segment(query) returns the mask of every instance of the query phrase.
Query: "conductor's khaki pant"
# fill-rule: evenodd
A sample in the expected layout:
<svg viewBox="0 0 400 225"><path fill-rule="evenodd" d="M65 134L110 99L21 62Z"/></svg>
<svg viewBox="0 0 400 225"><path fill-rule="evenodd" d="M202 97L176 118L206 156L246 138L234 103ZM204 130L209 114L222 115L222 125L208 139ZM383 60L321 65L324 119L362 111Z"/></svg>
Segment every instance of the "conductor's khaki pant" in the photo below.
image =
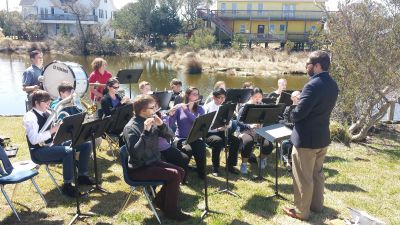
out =
<svg viewBox="0 0 400 225"><path fill-rule="evenodd" d="M315 212L321 212L323 208L324 196L324 184L323 163L327 151L327 147L318 149L302 148L297 148L293 146L292 157L292 163L294 194L294 204L299 215L304 219L308 219L311 210Z"/></svg>

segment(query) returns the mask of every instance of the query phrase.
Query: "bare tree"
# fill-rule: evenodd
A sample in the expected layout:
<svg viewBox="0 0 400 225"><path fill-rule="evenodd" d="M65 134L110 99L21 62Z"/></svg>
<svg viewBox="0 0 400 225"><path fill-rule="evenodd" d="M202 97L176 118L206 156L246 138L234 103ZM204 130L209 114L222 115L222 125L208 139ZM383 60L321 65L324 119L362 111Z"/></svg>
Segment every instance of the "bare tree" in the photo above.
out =
<svg viewBox="0 0 400 225"><path fill-rule="evenodd" d="M86 30L83 25L82 21L87 18L90 12L99 4L100 0L91 0L87 3L89 4L84 4L78 0L51 0L53 4L57 7L62 9L66 11L75 17L79 36L78 38L80 45L80 49L82 49L82 54L84 55L88 55L89 53L88 46L87 46L89 42L87 37Z"/></svg>
<svg viewBox="0 0 400 225"><path fill-rule="evenodd" d="M360 2L339 4L339 11L328 16L328 24L329 30L317 38L319 42L324 44L329 43L328 47L332 54L332 73L341 88L337 106L334 113L335 117L350 125L349 130L352 141L363 141L371 127L380 121L393 101L397 97L400 86L400 46L399 42L400 20L399 7L394 4L397 0L388 1L386 6L370 0L364 0Z"/></svg>

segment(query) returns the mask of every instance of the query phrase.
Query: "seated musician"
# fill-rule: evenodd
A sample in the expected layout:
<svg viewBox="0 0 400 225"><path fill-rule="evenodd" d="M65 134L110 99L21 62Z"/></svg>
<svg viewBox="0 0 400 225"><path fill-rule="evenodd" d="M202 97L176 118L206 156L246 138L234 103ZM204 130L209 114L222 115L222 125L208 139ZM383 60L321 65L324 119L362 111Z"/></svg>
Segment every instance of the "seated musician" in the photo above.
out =
<svg viewBox="0 0 400 225"><path fill-rule="evenodd" d="M185 173L184 180L183 178L182 184L186 183L186 179L188 166L190 160L189 159L188 155L171 145L172 140L173 142L173 137L169 139L163 137L159 137L158 142L159 140L159 149L161 153L161 159L166 162L180 167L184 169ZM155 114L159 117L162 118L163 122L168 126L169 122L169 116L165 114L163 116L160 110Z"/></svg>
<svg viewBox="0 0 400 225"><path fill-rule="evenodd" d="M273 144L256 134L255 129L262 127L262 124L246 124L238 120L238 125L240 129L240 133L239 138L241 142L242 149L241 150L242 163L239 171L243 174L248 174L248 168L247 163L250 156L253 150L255 142L259 142L261 145L261 150L260 154L261 162L261 169L265 168L267 164L266 156L272 153L273 148ZM242 107L239 111L238 118L240 118L243 111L244 105L249 104L262 104L263 93L260 88L254 88L251 94L250 100L242 106Z"/></svg>
<svg viewBox="0 0 400 225"><path fill-rule="evenodd" d="M276 101L280 95L281 95L282 91L286 90L287 83L286 79L282 78L280 79L279 79L277 83L278 85L278 89L272 92L268 95L268 98L274 99L272 100L275 101L276 103Z"/></svg>
<svg viewBox="0 0 400 225"><path fill-rule="evenodd" d="M33 109L27 112L23 118L23 122L31 155L34 160L45 163L48 162L61 161L63 165L63 173L64 183L62 187L62 192L69 197L75 197L77 192L74 186L72 186L74 165L73 158L73 151L71 147L69 147L70 142L66 142L58 146L51 146L52 137L58 130L60 125L56 125L43 132L39 132L45 124L49 114L48 108L50 103L50 96L46 91L38 90L32 94L32 105ZM89 179L88 174L88 163L91 152L91 145L83 144L84 145L78 146L76 150L80 152L78 171L78 183L81 185L94 185L94 182Z"/></svg>
<svg viewBox="0 0 400 225"><path fill-rule="evenodd" d="M207 135L206 143L212 148L212 153L213 175L218 176L219 169L220 163L220 154L221 150L225 147L225 127L221 127L216 129L210 130ZM233 168L236 166L237 162L239 143L238 138L232 135L229 135L229 140L230 146L228 160L227 164L229 172L237 174L239 173ZM204 105L205 114L211 112L218 111L219 108L225 100L226 96L226 91L221 88L213 91L213 97L212 101ZM229 128L231 126L231 122L230 124Z"/></svg>
<svg viewBox="0 0 400 225"><path fill-rule="evenodd" d="M214 85L213 90L221 89L227 90L226 89L226 85L224 81L217 81ZM213 99L213 91L207 96L207 97L205 101L203 102L206 104L212 101Z"/></svg>
<svg viewBox="0 0 400 225"><path fill-rule="evenodd" d="M279 122L284 124L291 129L293 129L294 125L293 121L291 119L290 115L293 109L298 105L300 98L300 91L294 91L291 95L291 99L294 103L291 105L286 107L283 115L283 119ZM287 157L284 157L286 166L290 171L291 169L291 154L293 145L291 141L290 140L284 140L281 145L283 155Z"/></svg>
<svg viewBox="0 0 400 225"><path fill-rule="evenodd" d="M71 95L74 88L69 82L63 81L58 87L58 92L60 97L51 102L50 107L50 108L55 109L56 105L62 100L70 96ZM64 109L61 111L68 114L68 115L72 115L83 112L83 111L80 105L74 105L72 104L62 108ZM61 118L59 116L59 119L62 119L66 116L65 115L61 115Z"/></svg>
<svg viewBox="0 0 400 225"><path fill-rule="evenodd" d="M152 88L150 83L146 81L143 81L139 83L139 88L140 94L152 94Z"/></svg>
<svg viewBox="0 0 400 225"><path fill-rule="evenodd" d="M178 209L177 204L179 192L179 185L182 181L184 177L185 171L181 168L177 166L161 161L158 140L160 136L168 139L173 137L173 133L163 121L161 118L154 114L156 109L156 101L151 95L138 95L133 102L133 106L135 115L124 128L123 135L129 155L128 169L128 174L131 179L137 181L144 181L161 180L165 181L164 185L156 195L154 202L157 207L164 212L165 216L171 219L182 221L190 218L190 216L183 213Z"/></svg>
<svg viewBox="0 0 400 225"><path fill-rule="evenodd" d="M171 102L174 102L176 97L180 95L182 92L181 87L182 89L182 83L179 79L175 78L171 80L170 85L172 93L173 93L171 97Z"/></svg>
<svg viewBox="0 0 400 225"><path fill-rule="evenodd" d="M177 128L175 132L176 137L175 140L175 146L182 151L188 155L189 159L193 156L196 162L198 177L203 180L205 176L205 170L204 166L206 158L205 151L205 143L201 138L189 144L185 144L185 142L188 137L191 128L194 122L197 117L204 114L204 109L198 104L199 96L199 90L194 87L188 87L185 93L184 103L177 104L170 110L169 114L170 116L169 121L170 125L176 124Z"/></svg>
<svg viewBox="0 0 400 225"><path fill-rule="evenodd" d="M130 100L127 96L121 97L118 93L119 85L119 81L115 78L111 78L107 81L106 85L105 94L102 100L101 101L101 113L99 113L99 117L107 116L111 115L115 112L116 108L130 102Z"/></svg>

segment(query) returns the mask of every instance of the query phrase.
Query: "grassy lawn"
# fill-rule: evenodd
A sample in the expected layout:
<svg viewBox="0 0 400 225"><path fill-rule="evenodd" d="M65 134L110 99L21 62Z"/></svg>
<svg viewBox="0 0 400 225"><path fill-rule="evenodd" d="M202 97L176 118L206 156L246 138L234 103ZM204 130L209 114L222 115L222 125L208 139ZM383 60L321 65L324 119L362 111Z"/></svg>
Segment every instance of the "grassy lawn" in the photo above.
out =
<svg viewBox="0 0 400 225"><path fill-rule="evenodd" d="M330 146L325 163L326 186L325 193L325 211L320 214L312 214L309 222L301 222L288 217L282 213L282 207L293 202L292 181L289 173L283 168L279 168L279 190L281 194L288 198L289 202L274 198L270 199L266 197L274 193L274 155L269 157L267 169L263 173L267 181L255 182L244 176L233 176L231 184L240 198L224 194L210 195L209 200L210 209L218 211L223 214L212 214L203 221L199 219L202 212L201 208L204 204L203 191L203 182L197 179L195 174L192 170L189 175L189 186L183 186L179 202L184 210L192 213L196 218L183 224L326 224L334 218L350 218L347 207L362 209L390 224L400 224L400 132L394 130L377 135L365 145L352 144L350 148L336 142ZM104 188L112 194L91 193L88 198L82 199L81 212L91 211L99 215L76 223L78 224L157 224L157 220L153 216L143 195L136 192L125 211L120 211L129 189L122 179L122 171L119 160L115 160L109 152L103 150L98 153L98 164ZM21 223L16 219L3 196L0 197L0 224L68 224L75 212L75 200L60 195L46 173L42 166L35 180L44 193L49 205L46 208L30 182L18 185L12 200L22 220ZM19 147L18 156L11 161L30 160L21 117L0 117L0 135L10 137ZM221 177L216 178L209 175L209 193L215 192L219 187L224 185L224 174L221 170ZM52 165L51 169L58 183L62 183L61 167ZM11 198L14 186L9 184L5 189ZM163 224L179 224L164 218L160 213ZM251 174L256 174L257 170L254 163ZM208 157L208 171L211 171L210 157ZM105 140L101 148L107 149Z"/></svg>

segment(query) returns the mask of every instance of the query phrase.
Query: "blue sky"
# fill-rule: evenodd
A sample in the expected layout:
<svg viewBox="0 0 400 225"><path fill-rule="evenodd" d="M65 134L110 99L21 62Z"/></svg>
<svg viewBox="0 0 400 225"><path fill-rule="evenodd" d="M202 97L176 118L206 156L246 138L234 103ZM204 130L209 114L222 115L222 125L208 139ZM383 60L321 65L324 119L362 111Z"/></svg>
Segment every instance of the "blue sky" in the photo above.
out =
<svg viewBox="0 0 400 225"><path fill-rule="evenodd" d="M9 10L20 10L19 4L20 0L8 0L9 6ZM114 4L118 9L122 7L129 2L133 2L136 0L114 0ZM340 0L328 0L327 5L328 9L331 10L336 10L337 8L337 2ZM6 9L6 0L0 0L0 10L2 10Z"/></svg>

